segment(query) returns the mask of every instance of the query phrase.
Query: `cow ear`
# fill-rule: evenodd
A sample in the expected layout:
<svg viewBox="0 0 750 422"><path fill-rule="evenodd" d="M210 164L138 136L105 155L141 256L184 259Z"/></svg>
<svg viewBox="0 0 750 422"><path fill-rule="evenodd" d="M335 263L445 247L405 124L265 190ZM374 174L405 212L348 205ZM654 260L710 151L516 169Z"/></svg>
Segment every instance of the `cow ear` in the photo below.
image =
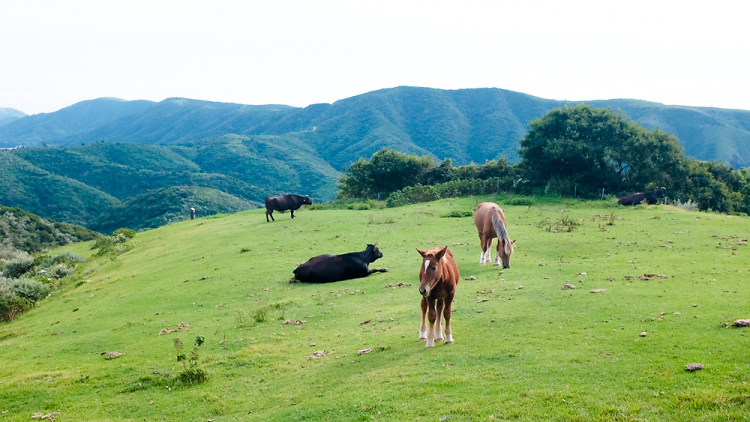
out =
<svg viewBox="0 0 750 422"><path fill-rule="evenodd" d="M437 260L440 261L445 254L447 250L447 246L446 246L442 248L435 254Z"/></svg>
<svg viewBox="0 0 750 422"><path fill-rule="evenodd" d="M419 254L423 257L427 256L426 255L426 251L420 250L418 248L416 249Z"/></svg>

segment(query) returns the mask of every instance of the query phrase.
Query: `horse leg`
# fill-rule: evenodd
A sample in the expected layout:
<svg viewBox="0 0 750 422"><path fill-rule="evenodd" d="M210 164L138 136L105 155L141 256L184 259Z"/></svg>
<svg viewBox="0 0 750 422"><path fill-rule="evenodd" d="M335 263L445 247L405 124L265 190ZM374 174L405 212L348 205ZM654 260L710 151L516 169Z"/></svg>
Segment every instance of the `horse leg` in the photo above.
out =
<svg viewBox="0 0 750 422"><path fill-rule="evenodd" d="M437 316L437 312L435 306L435 299L429 299L428 302L428 310L429 326L427 334L427 339L426 348L434 348L435 332L435 324Z"/></svg>
<svg viewBox="0 0 750 422"><path fill-rule="evenodd" d="M443 311L445 322L445 344L452 344L454 341L452 336L452 332L450 324L450 321L452 313L452 305L453 297L451 296L446 298L444 302L444 307Z"/></svg>
<svg viewBox="0 0 750 422"><path fill-rule="evenodd" d="M440 341L444 340L441 319L441 315L443 312L444 302L441 298L436 301L436 316L437 314L436 323L436 327L435 331L436 333L435 340Z"/></svg>
<svg viewBox="0 0 750 422"><path fill-rule="evenodd" d="M479 238L480 236L480 246L481 252L479 265L485 265L486 260L485 257L485 248L486 240L485 236L480 233Z"/></svg>
<svg viewBox="0 0 750 422"><path fill-rule="evenodd" d="M422 318L421 325L419 331L419 340L427 340L427 327L426 322L427 304L427 300L423 297L421 301Z"/></svg>
<svg viewBox="0 0 750 422"><path fill-rule="evenodd" d="M500 239L498 239L497 247L496 250L496 254L494 262L494 266L500 266L501 264L500 257L501 251L504 247L503 245L503 241Z"/></svg>
<svg viewBox="0 0 750 422"><path fill-rule="evenodd" d="M264 214L266 214L267 222L269 222L269 217L268 219L269 213L268 209L266 209L266 213Z"/></svg>
<svg viewBox="0 0 750 422"><path fill-rule="evenodd" d="M488 236L486 241L485 254L485 261L486 263L490 262L491 258L491 251L492 243L493 239L492 238Z"/></svg>
<svg viewBox="0 0 750 422"><path fill-rule="evenodd" d="M291 217L292 219L295 218L294 215L294 209L291 209Z"/></svg>
<svg viewBox="0 0 750 422"><path fill-rule="evenodd" d="M270 216L272 221L276 221L275 220L273 216L273 210L272 208L269 212L267 209L267 221L268 219L269 214Z"/></svg>

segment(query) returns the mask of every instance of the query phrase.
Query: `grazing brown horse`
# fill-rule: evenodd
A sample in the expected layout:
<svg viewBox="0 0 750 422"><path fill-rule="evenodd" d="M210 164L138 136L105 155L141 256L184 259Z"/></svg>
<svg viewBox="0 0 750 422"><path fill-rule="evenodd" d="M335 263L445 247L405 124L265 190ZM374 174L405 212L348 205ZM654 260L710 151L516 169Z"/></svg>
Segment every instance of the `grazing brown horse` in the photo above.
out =
<svg viewBox="0 0 750 422"><path fill-rule="evenodd" d="M514 250L514 245L515 241L511 241L506 230L507 225L505 217L502 210L496 203L486 202L478 205L475 211L475 226L477 227L482 253L480 257L480 265L485 265L485 263L490 261L491 255L492 238L498 238L497 251L495 258L494 265L499 267L501 259L503 268L510 268L510 257Z"/></svg>
<svg viewBox="0 0 750 422"><path fill-rule="evenodd" d="M441 312L445 320L445 344L453 343L450 321L452 310L452 304L459 278L459 271L451 253L447 247L433 248L426 251L417 250L423 258L423 262L420 268L420 281L419 292L423 296L421 300L422 320L419 332L419 340L426 340L426 348L434 348L435 339L443 340L441 324ZM429 331L426 322L425 315L429 315Z"/></svg>

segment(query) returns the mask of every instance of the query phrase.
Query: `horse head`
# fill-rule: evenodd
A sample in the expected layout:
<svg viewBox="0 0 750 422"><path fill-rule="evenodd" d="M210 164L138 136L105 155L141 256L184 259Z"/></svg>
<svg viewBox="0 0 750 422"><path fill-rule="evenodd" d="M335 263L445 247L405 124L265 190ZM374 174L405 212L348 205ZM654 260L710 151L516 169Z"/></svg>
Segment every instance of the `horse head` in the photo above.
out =
<svg viewBox="0 0 750 422"><path fill-rule="evenodd" d="M441 280L443 275L443 271L441 261L447 250L447 246L438 249L437 251L433 249L428 251L424 251L417 249L418 253L423 257L423 261L419 276L420 280L419 292L424 297L428 297L430 293Z"/></svg>
<svg viewBox="0 0 750 422"><path fill-rule="evenodd" d="M510 268L510 258L514 251L514 245L516 241L508 239L499 240L501 247L499 248L500 256L504 270Z"/></svg>
<svg viewBox="0 0 750 422"><path fill-rule="evenodd" d="M308 195L304 195L306 196L302 197L302 204L307 205L312 205L312 201L309 197Z"/></svg>

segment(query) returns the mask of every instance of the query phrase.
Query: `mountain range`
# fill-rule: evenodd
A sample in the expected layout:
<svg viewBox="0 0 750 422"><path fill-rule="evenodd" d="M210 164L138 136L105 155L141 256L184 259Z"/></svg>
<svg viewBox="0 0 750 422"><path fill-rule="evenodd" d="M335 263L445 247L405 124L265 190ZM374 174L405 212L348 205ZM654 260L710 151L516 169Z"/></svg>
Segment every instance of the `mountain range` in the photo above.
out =
<svg viewBox="0 0 750 422"><path fill-rule="evenodd" d="M398 87L370 92L328 104L315 104L302 108L280 105L248 105L173 98L156 103L142 100L133 101L105 98L81 102L52 113L22 117L0 127L0 147L53 145L66 146L97 142L128 142L155 145L177 144L230 134L248 136L263 135L297 139L311 147L319 157L336 169L371 154L384 147L391 147L402 152L433 156L438 159L451 158L454 163L483 162L503 154L512 162L518 161L518 141L528 131L528 123L553 108L581 102L544 99L517 92L493 88L450 90L410 87ZM672 106L640 100L615 99L584 101L594 106L620 110L633 120L648 128L659 128L677 136L684 147L686 155L703 160L720 160L735 167L750 166L750 111L699 107Z"/></svg>
<svg viewBox="0 0 750 422"><path fill-rule="evenodd" d="M529 129L529 123L554 108L580 102L552 100L496 88L451 90L411 87L398 87L370 92L327 104L315 104L301 108L282 105L248 105L177 98L156 102L102 98L80 102L55 112L28 116L1 110L13 120L0 126L0 148L14 148L0 152L0 204L20 207L47 218L87 225L109 210L150 191L160 191L168 197L176 197L167 187L188 186L210 188L234 196L232 208L260 206L266 196L287 193L307 194L319 202L335 198L339 170L362 157L367 158L384 147L439 159L451 158L454 164L482 163L502 155L512 163L518 161L518 142ZM659 128L677 136L688 155L703 160L720 160L735 167L750 166L750 111L668 105L640 100L617 99L585 101L595 107L607 107L620 112L647 128ZM195 195L214 198L219 196L196 191Z"/></svg>

